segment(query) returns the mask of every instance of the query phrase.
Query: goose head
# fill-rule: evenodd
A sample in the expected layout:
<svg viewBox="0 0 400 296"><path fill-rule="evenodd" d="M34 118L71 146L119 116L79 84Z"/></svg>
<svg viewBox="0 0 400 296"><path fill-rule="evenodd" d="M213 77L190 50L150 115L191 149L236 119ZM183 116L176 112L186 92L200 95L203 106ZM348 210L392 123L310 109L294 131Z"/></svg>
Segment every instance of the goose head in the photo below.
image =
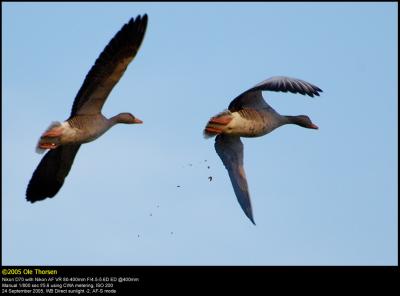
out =
<svg viewBox="0 0 400 296"><path fill-rule="evenodd" d="M114 123L133 124L141 124L144 122L130 113L121 113L111 118L112 122Z"/></svg>
<svg viewBox="0 0 400 296"><path fill-rule="evenodd" d="M306 115L299 115L297 116L285 116L288 118L289 122L290 123L298 125L305 128L314 129L318 129L318 126L313 123L310 118Z"/></svg>

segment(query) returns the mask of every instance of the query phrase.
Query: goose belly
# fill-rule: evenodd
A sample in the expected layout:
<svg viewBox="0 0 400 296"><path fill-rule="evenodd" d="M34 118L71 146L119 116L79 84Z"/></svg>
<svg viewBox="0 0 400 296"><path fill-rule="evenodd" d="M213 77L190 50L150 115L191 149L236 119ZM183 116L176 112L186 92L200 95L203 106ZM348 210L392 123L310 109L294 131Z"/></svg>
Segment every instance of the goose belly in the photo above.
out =
<svg viewBox="0 0 400 296"><path fill-rule="evenodd" d="M242 111L232 113L233 119L227 126L224 132L228 134L243 137L259 137L264 135L270 132L279 126L275 121L268 120L268 117L264 115L262 111L254 110L240 110Z"/></svg>
<svg viewBox="0 0 400 296"><path fill-rule="evenodd" d="M62 144L76 144L87 143L95 140L103 134L108 130L108 126L100 124L102 122L98 122L93 123L89 121L85 123L84 128L77 126L67 121L63 123L63 134L61 140Z"/></svg>

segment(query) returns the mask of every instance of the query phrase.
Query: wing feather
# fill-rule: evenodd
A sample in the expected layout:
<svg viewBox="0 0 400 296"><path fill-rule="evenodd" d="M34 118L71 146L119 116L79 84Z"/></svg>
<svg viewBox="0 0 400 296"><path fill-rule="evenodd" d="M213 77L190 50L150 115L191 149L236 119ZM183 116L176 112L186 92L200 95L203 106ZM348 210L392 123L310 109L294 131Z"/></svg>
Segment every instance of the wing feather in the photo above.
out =
<svg viewBox="0 0 400 296"><path fill-rule="evenodd" d="M32 203L50 197L54 197L63 185L64 181L72 166L75 157L81 145L66 145L64 146L60 146L53 150L48 151L42 159L33 174L26 191L26 199Z"/></svg>
<svg viewBox="0 0 400 296"><path fill-rule="evenodd" d="M82 85L75 98L70 117L80 114L98 114L101 110L109 94L118 82L137 53L144 38L148 19L146 13L142 18L140 15L134 20L132 17L111 40L100 55L88 73Z"/></svg>
<svg viewBox="0 0 400 296"><path fill-rule="evenodd" d="M262 91L269 91L284 92L299 93L303 95L307 95L311 97L319 96L319 92L323 92L320 88L312 84L305 81L299 79L281 76L276 76L265 80L244 92L237 97L233 100L231 102L228 109L232 112L240 110L244 108L251 108L270 107L265 101L262 95Z"/></svg>
<svg viewBox="0 0 400 296"><path fill-rule="evenodd" d="M215 149L217 153L221 159L224 165L228 171L229 175L235 194L240 205L246 215L251 221L254 225L255 224L253 216L251 203L249 191L245 173L243 165L243 144L240 139L240 137L235 137L224 135L217 135L215 142Z"/></svg>

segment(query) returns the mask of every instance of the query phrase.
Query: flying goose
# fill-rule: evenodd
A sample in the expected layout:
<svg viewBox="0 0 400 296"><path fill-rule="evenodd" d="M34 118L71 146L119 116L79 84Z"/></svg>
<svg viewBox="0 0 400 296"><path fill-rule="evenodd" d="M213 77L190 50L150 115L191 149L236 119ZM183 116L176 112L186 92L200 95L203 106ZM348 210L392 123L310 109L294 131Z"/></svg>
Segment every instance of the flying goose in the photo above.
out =
<svg viewBox="0 0 400 296"><path fill-rule="evenodd" d="M312 97L323 91L318 87L302 80L298 79L281 76L276 76L265 80L244 92L230 102L228 109L216 115L209 120L203 132L206 138L216 136L215 143L215 149L227 170L236 196L241 207L248 218L255 224L252 211L249 191L243 164L243 144L239 137L259 137L269 133L280 126L287 124L295 124L305 128L314 129L319 129L306 115L290 116L281 115L272 108L264 99L262 95L262 91L269 91L298 93Z"/></svg>
<svg viewBox="0 0 400 296"><path fill-rule="evenodd" d="M33 174L26 191L26 199L31 203L55 196L62 186L70 170L81 144L95 140L116 124L120 123L129 124L138 124L143 122L129 113L121 113L108 119L101 114L101 110L108 96L123 75L127 67L137 53L144 38L148 20L145 13L144 16L137 15L136 19L131 18L111 40L97 59L87 75L74 100L70 117L64 122L53 122L50 126L41 136L36 148L39 153L49 150L44 156Z"/></svg>

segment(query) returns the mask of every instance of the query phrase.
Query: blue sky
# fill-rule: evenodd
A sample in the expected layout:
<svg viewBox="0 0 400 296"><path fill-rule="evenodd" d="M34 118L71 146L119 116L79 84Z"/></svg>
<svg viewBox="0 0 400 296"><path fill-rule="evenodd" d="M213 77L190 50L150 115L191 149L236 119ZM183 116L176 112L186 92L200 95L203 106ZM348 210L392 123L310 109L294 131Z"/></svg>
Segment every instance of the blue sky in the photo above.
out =
<svg viewBox="0 0 400 296"><path fill-rule="evenodd" d="M2 262L6 265L398 265L397 135L398 77L397 3L56 3L2 3ZM63 187L55 198L32 204L25 201L26 185L42 156L35 153L35 146L40 135L52 121L67 119L73 100L85 76L104 47L128 19L144 12L149 16L148 29L140 51L110 95L103 109L105 116L112 116L120 112L130 112L144 121L143 125L118 125L98 139L81 147ZM263 92L267 100L280 114L291 115L306 114L321 128L317 131L293 126L284 126L261 138L243 139L245 147L245 168L250 189L256 226L247 219L237 202L226 171L214 150L214 141L203 139L202 130L209 117L225 109L236 95L263 80L274 75L292 76L311 82L324 90L322 97L312 98L292 94Z"/></svg>

